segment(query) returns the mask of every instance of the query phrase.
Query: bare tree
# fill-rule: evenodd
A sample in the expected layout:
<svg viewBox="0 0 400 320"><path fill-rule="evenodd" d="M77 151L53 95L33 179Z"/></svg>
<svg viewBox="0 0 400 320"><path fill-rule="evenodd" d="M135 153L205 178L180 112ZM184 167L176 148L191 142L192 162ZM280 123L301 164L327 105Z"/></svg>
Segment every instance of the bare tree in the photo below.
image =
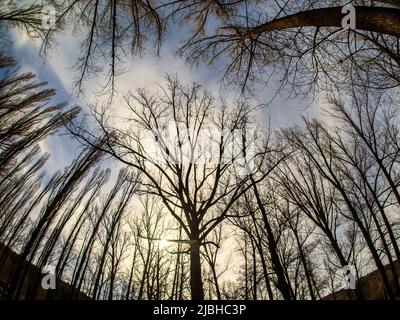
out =
<svg viewBox="0 0 400 320"><path fill-rule="evenodd" d="M191 250L191 278L192 298L197 299L204 299L201 276L200 248L207 240L206 238L214 228L229 216L229 210L239 197L245 193L251 186L249 182L254 173L250 171L241 177L236 173L240 164L232 165L238 159L245 159L246 167L253 156L249 151L251 140L246 140L239 134L239 147L232 153L232 138L236 131L243 132L248 127L249 109L244 103L232 111L225 106L218 109L213 106L213 99L209 93L200 91L200 87L196 85L186 88L175 79L167 77L168 87L158 95L151 95L142 90L138 90L137 94L128 96L127 103L131 115L127 129L111 127L106 121L105 112L97 113L97 118L101 131L107 135L107 147L101 148L123 163L143 172L143 185L150 189L149 193L159 196L167 210L183 229ZM97 138L93 133L87 132L80 126L70 129L81 141L93 145ZM149 153L143 133L151 133L150 142L159 146L161 161L154 161L155 154ZM214 165L203 161L198 164L205 152L209 151L210 145L204 144L204 138L208 138L207 143L213 142L214 149L211 154L216 161ZM257 178L252 178L254 183L263 179L272 169L267 167ZM175 140L170 144L164 130L169 128ZM211 132L211 127L217 128L217 132ZM178 213L183 212L183 219ZM277 165L271 161L270 166ZM217 135L212 137L210 133ZM258 171L256 165L254 171Z"/></svg>

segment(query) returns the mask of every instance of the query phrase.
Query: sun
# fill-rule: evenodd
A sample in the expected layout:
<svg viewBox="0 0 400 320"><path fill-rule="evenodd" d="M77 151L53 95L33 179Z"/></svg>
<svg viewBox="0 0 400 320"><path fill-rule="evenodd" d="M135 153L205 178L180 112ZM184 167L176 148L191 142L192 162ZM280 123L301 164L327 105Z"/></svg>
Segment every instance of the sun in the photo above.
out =
<svg viewBox="0 0 400 320"><path fill-rule="evenodd" d="M166 248L169 244L169 241L165 239L161 239L159 243L159 247L162 249Z"/></svg>

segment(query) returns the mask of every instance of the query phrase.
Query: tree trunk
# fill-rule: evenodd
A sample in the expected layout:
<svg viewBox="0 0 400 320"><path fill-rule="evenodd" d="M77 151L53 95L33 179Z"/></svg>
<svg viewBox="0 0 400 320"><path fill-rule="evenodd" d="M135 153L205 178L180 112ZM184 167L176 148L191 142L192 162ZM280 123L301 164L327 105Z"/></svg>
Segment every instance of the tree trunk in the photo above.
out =
<svg viewBox="0 0 400 320"><path fill-rule="evenodd" d="M342 28L341 22L345 15L341 13L343 7L329 7L303 11L280 18L272 20L258 26L251 28L247 32L243 34L243 40L265 32L277 31L303 27L333 27ZM379 7L363 6L355 6L356 16L356 29L360 30L376 32L383 34L391 35L396 37L400 36L400 9Z"/></svg>
<svg viewBox="0 0 400 320"><path fill-rule="evenodd" d="M251 181L258 206L260 210L265 227L268 243L268 247L271 259L272 266L277 278L276 286L281 293L284 300L292 300L291 287L288 281L286 280L284 268L281 262L279 257L277 243L268 219L266 211L263 204L256 184L253 178L251 176Z"/></svg>
<svg viewBox="0 0 400 320"><path fill-rule="evenodd" d="M192 300L204 300L204 294L202 278L201 273L200 250L200 244L198 240L191 243L190 248L190 278L191 296Z"/></svg>

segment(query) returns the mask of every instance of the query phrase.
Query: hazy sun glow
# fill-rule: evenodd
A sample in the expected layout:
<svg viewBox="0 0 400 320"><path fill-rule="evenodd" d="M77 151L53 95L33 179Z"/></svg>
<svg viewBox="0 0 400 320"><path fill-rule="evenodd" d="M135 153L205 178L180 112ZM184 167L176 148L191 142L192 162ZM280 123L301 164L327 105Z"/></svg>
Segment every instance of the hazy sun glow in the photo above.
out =
<svg viewBox="0 0 400 320"><path fill-rule="evenodd" d="M159 247L162 249L166 248L169 244L169 241L164 239L161 239L159 242Z"/></svg>

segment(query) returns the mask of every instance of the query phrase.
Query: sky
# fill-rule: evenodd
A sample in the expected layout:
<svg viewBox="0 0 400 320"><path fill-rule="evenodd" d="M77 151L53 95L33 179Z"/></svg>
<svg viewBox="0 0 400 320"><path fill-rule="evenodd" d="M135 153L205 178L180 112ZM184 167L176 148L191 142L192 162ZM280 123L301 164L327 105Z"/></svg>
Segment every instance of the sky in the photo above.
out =
<svg viewBox="0 0 400 320"><path fill-rule="evenodd" d="M85 113L88 109L88 105L102 99L97 94L103 80L100 76L93 77L85 83L85 91L78 96L74 91L74 81L78 75L73 67L80 52L80 46L82 34L74 32L71 28L58 36L58 43L44 61L39 55L40 42L29 38L25 33L15 29L8 30L9 46L3 49L11 57L15 59L23 72L30 71L34 73L39 81L47 81L50 87L55 88L57 92L54 102L68 101L70 105L80 105ZM202 63L196 66L190 66L182 58L175 55L181 40L185 37L187 30L180 27L170 29L165 38L159 57L149 54L150 49L141 57L127 57L124 67L126 71L117 78L116 86L117 92L112 105L113 110L117 111L122 107L124 94L139 88L154 90L163 82L163 76L168 73L177 75L181 82L189 85L194 81L212 92L217 100L222 98L232 104L237 94L234 88L221 88L220 84L223 61L213 67ZM266 126L269 114L272 127L277 128L290 126L298 123L303 115L312 116L318 114L318 107L315 103L310 105L302 101L286 98L284 91L269 104L269 109L260 111L260 124ZM46 170L50 174L70 164L80 151L76 142L66 135L57 135L49 138L41 143L41 147L44 152L49 152L51 156L46 166ZM250 102L255 105L262 104L270 101L275 94L273 82L270 87L266 86L257 92ZM231 259L232 251L229 245L225 247L224 260ZM232 265L238 262L230 260Z"/></svg>
<svg viewBox="0 0 400 320"><path fill-rule="evenodd" d="M234 98L239 96L233 87L221 87L222 68L224 61L212 66L201 63L196 66L191 66L185 62L183 58L175 55L180 43L187 33L184 27L175 27L170 29L166 36L158 57L151 54L152 48L148 46L143 57L127 57L122 68L126 71L117 77L116 87L117 91L112 107L116 111L122 108L124 94L139 88L154 90L162 83L164 74L176 74L181 82L189 85L194 82L211 91L217 100L222 98L230 103L234 103ZM104 83L104 78L100 75L93 77L84 83L85 89L83 94L77 95L74 91L74 82L78 75L77 71L73 68L80 53L81 34L68 29L57 37L57 43L45 60L39 55L40 41L29 38L24 32L14 29L10 29L8 34L10 47L5 48L6 53L15 59L22 71L32 71L37 77L39 81L47 81L50 87L57 89L57 95L54 101L68 101L70 105L79 105L85 111L90 103L100 102L103 97L98 96L99 89ZM318 107L315 103L310 105L304 102L284 97L284 91L270 103L269 108L260 111L261 126L267 125L268 114L271 118L271 125L276 128L289 126L298 123L303 115L312 116L318 114ZM68 137L55 137L45 141L41 147L52 154L49 165L55 168L62 167L70 162L75 156L76 144ZM275 94L274 82L270 86L258 91L250 101L254 105L263 104L270 101Z"/></svg>

